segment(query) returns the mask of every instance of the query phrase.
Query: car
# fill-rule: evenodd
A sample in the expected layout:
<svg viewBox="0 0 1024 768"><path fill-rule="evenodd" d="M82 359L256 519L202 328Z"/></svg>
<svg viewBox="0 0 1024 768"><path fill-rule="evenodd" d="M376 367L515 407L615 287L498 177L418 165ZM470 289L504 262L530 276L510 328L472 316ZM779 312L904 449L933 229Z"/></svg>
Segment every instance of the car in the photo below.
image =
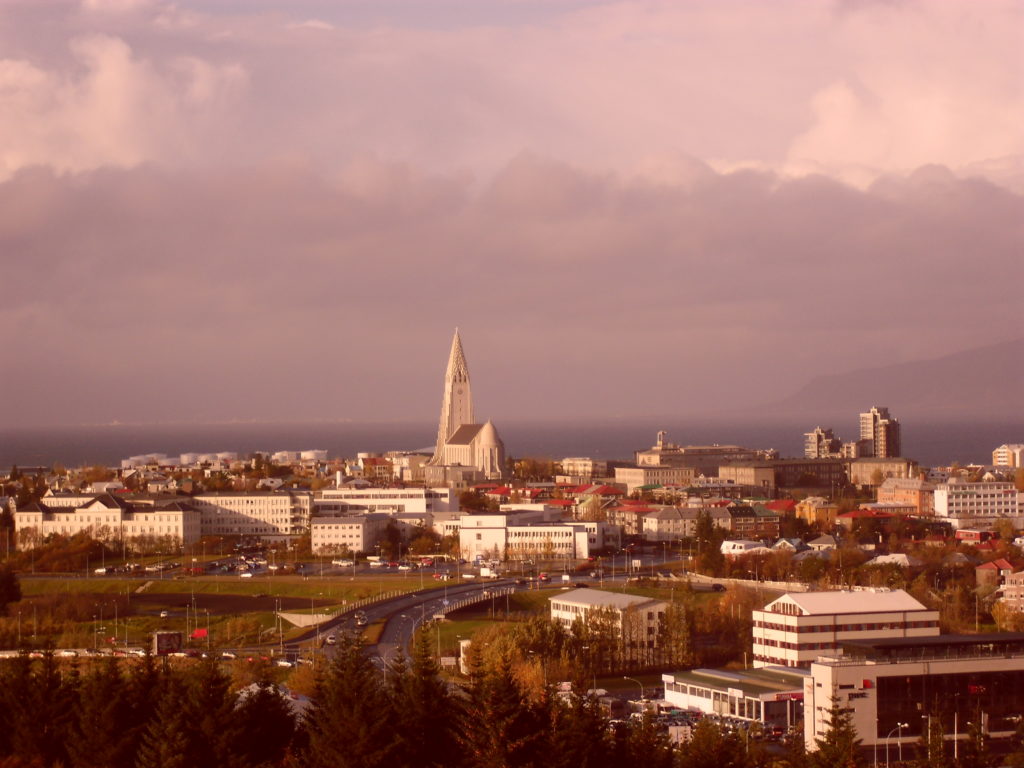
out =
<svg viewBox="0 0 1024 768"><path fill-rule="evenodd" d="M169 617L169 613L167 610L164 610L160 611L159 616L161 619L165 619Z"/></svg>
<svg viewBox="0 0 1024 768"><path fill-rule="evenodd" d="M589 585L585 582L576 582L571 585L575 588L588 588Z"/></svg>
<svg viewBox="0 0 1024 768"><path fill-rule="evenodd" d="M252 578L254 574L250 571L244 571L239 574L240 579L241 578Z"/></svg>
<svg viewBox="0 0 1024 768"><path fill-rule="evenodd" d="M293 667L294 665L292 662L286 659L277 659L274 664L279 667Z"/></svg>
<svg viewBox="0 0 1024 768"><path fill-rule="evenodd" d="M409 571L413 569L411 565L407 564L403 564L398 566L398 570L401 571Z"/></svg>
<svg viewBox="0 0 1024 768"><path fill-rule="evenodd" d="M720 583L715 583L711 585L712 591L719 592L726 592L726 586Z"/></svg>
<svg viewBox="0 0 1024 768"><path fill-rule="evenodd" d="M334 634L328 634L325 639L325 643L328 645L336 645L337 639Z"/></svg>
<svg viewBox="0 0 1024 768"><path fill-rule="evenodd" d="M58 651L56 655L59 657L78 657L78 652L72 649L65 649Z"/></svg>
<svg viewBox="0 0 1024 768"><path fill-rule="evenodd" d="M347 559L338 559L336 558L331 561L332 566L343 567L349 567L354 566L354 561Z"/></svg>
<svg viewBox="0 0 1024 768"><path fill-rule="evenodd" d="M222 659L231 660L237 659L237 655L233 652L229 651L224 651L220 654Z"/></svg>

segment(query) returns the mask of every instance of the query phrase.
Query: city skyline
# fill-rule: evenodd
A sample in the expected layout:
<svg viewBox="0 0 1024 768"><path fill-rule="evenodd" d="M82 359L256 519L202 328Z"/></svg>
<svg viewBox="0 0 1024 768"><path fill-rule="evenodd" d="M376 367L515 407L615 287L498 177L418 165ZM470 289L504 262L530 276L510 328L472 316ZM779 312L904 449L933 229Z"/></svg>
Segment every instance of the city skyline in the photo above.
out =
<svg viewBox="0 0 1024 768"><path fill-rule="evenodd" d="M6 336L0 423L10 427L81 424L427 418L436 409L437 362L452 327L459 326L473 354L480 409L498 420L717 413L784 399L819 377L943 356L1019 338L1024 162L1022 83L1012 64L1022 11L1016 3L758 3L454 2L182 2L88 0L84 2L8 3L0 23L0 88L8 108L0 119L0 254L9 291L0 304ZM906 403L878 396L903 415Z"/></svg>

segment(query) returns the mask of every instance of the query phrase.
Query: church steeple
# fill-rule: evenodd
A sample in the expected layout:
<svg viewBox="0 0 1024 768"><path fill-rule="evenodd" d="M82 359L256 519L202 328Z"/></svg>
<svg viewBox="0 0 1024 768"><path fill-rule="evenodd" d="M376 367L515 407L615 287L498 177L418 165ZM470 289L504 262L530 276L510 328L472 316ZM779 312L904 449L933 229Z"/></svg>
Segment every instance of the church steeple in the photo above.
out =
<svg viewBox="0 0 1024 768"><path fill-rule="evenodd" d="M448 440L461 425L473 423L473 407L468 367L457 327L451 345L450 354L445 376L445 381L436 449L430 463L435 464L443 463L443 449Z"/></svg>

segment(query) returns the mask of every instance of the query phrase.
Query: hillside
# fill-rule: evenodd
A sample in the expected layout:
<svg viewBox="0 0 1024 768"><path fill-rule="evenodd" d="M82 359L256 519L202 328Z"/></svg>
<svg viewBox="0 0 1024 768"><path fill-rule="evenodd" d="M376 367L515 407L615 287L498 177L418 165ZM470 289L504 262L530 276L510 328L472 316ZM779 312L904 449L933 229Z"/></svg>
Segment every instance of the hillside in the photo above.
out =
<svg viewBox="0 0 1024 768"><path fill-rule="evenodd" d="M964 351L932 359L858 370L846 373L816 377L793 395L768 406L763 410L779 416L800 415L810 420L851 415L875 405L888 406L897 419L912 416L976 419L1020 418L1024 411L1024 338L1012 341Z"/></svg>

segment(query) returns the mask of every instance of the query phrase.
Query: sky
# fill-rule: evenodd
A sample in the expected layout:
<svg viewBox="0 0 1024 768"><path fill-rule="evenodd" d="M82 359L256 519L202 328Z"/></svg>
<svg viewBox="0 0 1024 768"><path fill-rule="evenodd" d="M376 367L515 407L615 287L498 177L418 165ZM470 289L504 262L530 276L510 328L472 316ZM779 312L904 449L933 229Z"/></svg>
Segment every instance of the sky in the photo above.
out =
<svg viewBox="0 0 1024 768"><path fill-rule="evenodd" d="M929 0L606 2L598 0L146 0L0 1L0 331L4 336L0 426L252 420L434 420L452 331L459 326L470 365L478 414L495 420L708 413L787 396L816 376L933 357L1020 337L1024 312L1024 61L1020 54L1024 3Z"/></svg>

